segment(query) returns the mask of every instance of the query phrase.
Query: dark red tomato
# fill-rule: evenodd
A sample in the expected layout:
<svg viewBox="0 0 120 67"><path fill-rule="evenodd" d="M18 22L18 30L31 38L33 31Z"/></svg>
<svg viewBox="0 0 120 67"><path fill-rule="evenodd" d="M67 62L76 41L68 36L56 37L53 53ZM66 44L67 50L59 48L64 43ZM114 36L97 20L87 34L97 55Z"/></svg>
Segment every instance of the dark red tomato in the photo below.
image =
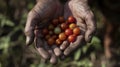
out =
<svg viewBox="0 0 120 67"><path fill-rule="evenodd" d="M63 16L59 17L59 22L62 23L65 21Z"/></svg>
<svg viewBox="0 0 120 67"><path fill-rule="evenodd" d="M64 30L68 28L68 24L66 23L62 23L61 25L61 29Z"/></svg>
<svg viewBox="0 0 120 67"><path fill-rule="evenodd" d="M71 23L77 22L76 21L76 20L73 16L69 16L68 18L68 22Z"/></svg>

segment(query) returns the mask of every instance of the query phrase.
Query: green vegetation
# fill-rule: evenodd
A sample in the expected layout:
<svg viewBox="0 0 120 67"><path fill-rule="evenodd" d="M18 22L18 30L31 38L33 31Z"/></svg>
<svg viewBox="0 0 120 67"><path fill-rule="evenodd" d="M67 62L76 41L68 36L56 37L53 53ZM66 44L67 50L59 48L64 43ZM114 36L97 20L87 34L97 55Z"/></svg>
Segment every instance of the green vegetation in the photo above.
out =
<svg viewBox="0 0 120 67"><path fill-rule="evenodd" d="M97 34L99 34L99 32L93 37L92 42L85 45L79 49L73 54L69 57L64 60L59 60L58 64L55 65L49 64L49 62L45 64L40 61L41 60L39 55L36 50L35 51L34 45L30 45L32 46L26 48L25 43L24 27L26 22L26 18L28 13L30 9L34 6L35 2L34 1L36 0L0 0L0 67L91 67L96 66L96 67L100 65L101 67L105 67L105 64L107 63L102 63L100 60L100 59L102 56L104 48L103 47L101 40ZM98 10L93 9L97 17L98 22L97 23L98 30L102 28L103 27L103 23L101 23L102 16L101 15ZM119 54L120 54L120 51L119 50L115 51ZM95 63L94 62L98 62L95 66ZM120 35L119 36L120 38Z"/></svg>

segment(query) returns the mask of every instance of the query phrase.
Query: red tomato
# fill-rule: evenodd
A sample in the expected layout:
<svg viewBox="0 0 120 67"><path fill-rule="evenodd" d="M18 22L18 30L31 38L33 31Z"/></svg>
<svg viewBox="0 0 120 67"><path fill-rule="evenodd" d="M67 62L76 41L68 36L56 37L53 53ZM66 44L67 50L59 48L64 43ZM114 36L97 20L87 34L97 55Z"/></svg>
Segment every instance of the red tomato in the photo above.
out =
<svg viewBox="0 0 120 67"><path fill-rule="evenodd" d="M80 29L81 28L77 27L73 29L73 34L78 35L80 34Z"/></svg>
<svg viewBox="0 0 120 67"><path fill-rule="evenodd" d="M61 29L63 29L64 30L68 28L68 24L66 23L62 23L61 25Z"/></svg>
<svg viewBox="0 0 120 67"><path fill-rule="evenodd" d="M76 40L76 36L73 35L69 35L71 36L68 36L68 41L70 42L74 42Z"/></svg>
<svg viewBox="0 0 120 67"><path fill-rule="evenodd" d="M73 16L69 16L68 18L68 22L71 23L77 22L76 21L76 20Z"/></svg>
<svg viewBox="0 0 120 67"><path fill-rule="evenodd" d="M59 39L63 41L68 37L64 34L66 33L60 33L59 35Z"/></svg>
<svg viewBox="0 0 120 67"><path fill-rule="evenodd" d="M69 28L65 30L65 34L68 36L72 34L73 34L73 33L72 29Z"/></svg>

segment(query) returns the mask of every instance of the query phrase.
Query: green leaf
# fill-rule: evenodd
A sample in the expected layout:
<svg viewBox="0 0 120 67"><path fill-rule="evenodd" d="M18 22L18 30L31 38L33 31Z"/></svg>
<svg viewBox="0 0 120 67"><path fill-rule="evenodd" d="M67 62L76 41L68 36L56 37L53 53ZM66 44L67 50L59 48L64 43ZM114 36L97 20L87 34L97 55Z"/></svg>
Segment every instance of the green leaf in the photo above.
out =
<svg viewBox="0 0 120 67"><path fill-rule="evenodd" d="M94 36L92 39L91 44L96 48L94 49L100 50L98 49L102 49L101 42L101 41L98 37Z"/></svg>
<svg viewBox="0 0 120 67"><path fill-rule="evenodd" d="M5 36L7 37L2 37L0 40L0 49L1 49L4 51L2 52L6 54L8 51L8 49L10 45L10 40L9 36Z"/></svg>
<svg viewBox="0 0 120 67"><path fill-rule="evenodd" d="M88 46L84 46L82 49L82 52L85 53L87 52L88 48Z"/></svg>
<svg viewBox="0 0 120 67"><path fill-rule="evenodd" d="M44 67L46 65L42 64L39 64L38 67Z"/></svg>
<svg viewBox="0 0 120 67"><path fill-rule="evenodd" d="M8 26L12 26L11 27L15 25L13 22L6 18L6 16L0 15L0 19L1 21L0 26L2 27L6 25Z"/></svg>
<svg viewBox="0 0 120 67"><path fill-rule="evenodd" d="M2 67L2 64L0 62L0 67Z"/></svg>
<svg viewBox="0 0 120 67"><path fill-rule="evenodd" d="M79 59L81 55L81 49L77 50L77 52L75 52L74 56L74 60L79 60Z"/></svg>
<svg viewBox="0 0 120 67"><path fill-rule="evenodd" d="M100 45L101 42L99 38L95 36L92 38L92 39L91 43L94 44L98 43L97 44L99 43Z"/></svg>

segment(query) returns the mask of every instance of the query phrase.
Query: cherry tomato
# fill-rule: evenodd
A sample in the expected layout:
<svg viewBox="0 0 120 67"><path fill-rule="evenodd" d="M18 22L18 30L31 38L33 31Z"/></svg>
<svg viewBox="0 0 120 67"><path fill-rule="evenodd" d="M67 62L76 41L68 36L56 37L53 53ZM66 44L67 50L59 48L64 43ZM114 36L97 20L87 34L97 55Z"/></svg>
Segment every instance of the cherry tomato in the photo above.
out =
<svg viewBox="0 0 120 67"><path fill-rule="evenodd" d="M81 28L77 27L73 29L73 34L78 35L80 34L80 29Z"/></svg>
<svg viewBox="0 0 120 67"><path fill-rule="evenodd" d="M72 34L73 34L73 33L72 29L69 28L65 30L65 34L68 36Z"/></svg>
<svg viewBox="0 0 120 67"><path fill-rule="evenodd" d="M70 42L74 42L76 40L76 36L73 35L69 35L71 36L68 36L68 41Z"/></svg>
<svg viewBox="0 0 120 67"><path fill-rule="evenodd" d="M68 22L71 23L77 22L76 21L76 20L73 16L69 16L68 18Z"/></svg>
<svg viewBox="0 0 120 67"><path fill-rule="evenodd" d="M61 28L60 27L56 27L54 30L54 33L57 34L61 33Z"/></svg>
<svg viewBox="0 0 120 67"><path fill-rule="evenodd" d="M64 34L66 33L60 33L59 35L59 39L63 41L68 37Z"/></svg>
<svg viewBox="0 0 120 67"><path fill-rule="evenodd" d="M64 30L68 28L68 24L66 23L62 23L61 25L61 29L63 29Z"/></svg>
<svg viewBox="0 0 120 67"><path fill-rule="evenodd" d="M74 29L77 25L75 23L71 23L69 26L70 29Z"/></svg>
<svg viewBox="0 0 120 67"><path fill-rule="evenodd" d="M53 45L55 42L56 41L52 38L49 38L47 42L49 45Z"/></svg>
<svg viewBox="0 0 120 67"><path fill-rule="evenodd" d="M53 35L52 38L55 39L57 38L57 35Z"/></svg>
<svg viewBox="0 0 120 67"><path fill-rule="evenodd" d="M59 22L62 23L65 21L63 16L59 17Z"/></svg>
<svg viewBox="0 0 120 67"><path fill-rule="evenodd" d="M59 22L59 20L58 19L54 19L52 22L54 26L57 26Z"/></svg>
<svg viewBox="0 0 120 67"><path fill-rule="evenodd" d="M60 39L56 39L56 45L58 45L62 44L62 41Z"/></svg>

